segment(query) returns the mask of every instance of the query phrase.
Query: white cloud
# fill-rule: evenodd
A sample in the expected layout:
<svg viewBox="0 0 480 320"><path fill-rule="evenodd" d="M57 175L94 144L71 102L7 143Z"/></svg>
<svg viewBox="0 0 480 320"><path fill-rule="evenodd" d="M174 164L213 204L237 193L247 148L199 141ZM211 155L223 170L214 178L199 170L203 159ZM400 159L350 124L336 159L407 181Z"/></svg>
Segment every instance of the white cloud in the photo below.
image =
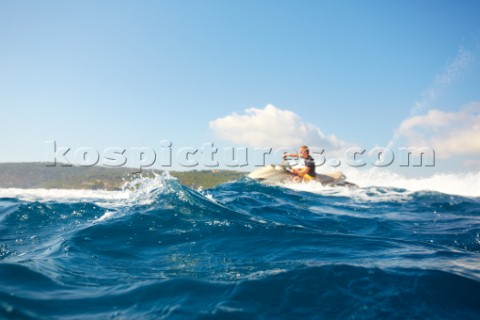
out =
<svg viewBox="0 0 480 320"><path fill-rule="evenodd" d="M264 109L252 108L245 109L245 114L241 115L236 113L214 120L209 123L210 127L217 137L240 145L252 147L291 147L296 148L301 145L307 145L311 147L323 148L327 151L334 151L346 146L346 143L337 139L334 135L327 136L322 133L320 129L311 124L305 122L296 114L288 110L279 109L274 106L269 104Z"/></svg>
<svg viewBox="0 0 480 320"><path fill-rule="evenodd" d="M447 158L459 155L480 155L480 102L471 104L457 112L445 112L437 110L430 110L426 115L414 116L402 122L397 133L406 138L410 146L427 147L432 147L436 151L436 155L440 158Z"/></svg>

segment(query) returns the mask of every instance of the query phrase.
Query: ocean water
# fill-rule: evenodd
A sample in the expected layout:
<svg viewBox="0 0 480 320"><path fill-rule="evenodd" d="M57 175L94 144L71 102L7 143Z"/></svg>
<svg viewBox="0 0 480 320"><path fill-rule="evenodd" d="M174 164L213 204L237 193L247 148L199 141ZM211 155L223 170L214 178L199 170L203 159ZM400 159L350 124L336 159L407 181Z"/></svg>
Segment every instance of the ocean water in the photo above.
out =
<svg viewBox="0 0 480 320"><path fill-rule="evenodd" d="M245 178L206 190L193 190L182 185L166 173L153 179L138 179L123 191L45 190L0 189L0 318L9 319L370 319L480 319L480 197L467 187L462 194L445 193L422 187L420 182L411 181L413 188L361 185L359 189L328 188L313 184L306 185L266 186ZM474 176L470 182L479 184Z"/></svg>

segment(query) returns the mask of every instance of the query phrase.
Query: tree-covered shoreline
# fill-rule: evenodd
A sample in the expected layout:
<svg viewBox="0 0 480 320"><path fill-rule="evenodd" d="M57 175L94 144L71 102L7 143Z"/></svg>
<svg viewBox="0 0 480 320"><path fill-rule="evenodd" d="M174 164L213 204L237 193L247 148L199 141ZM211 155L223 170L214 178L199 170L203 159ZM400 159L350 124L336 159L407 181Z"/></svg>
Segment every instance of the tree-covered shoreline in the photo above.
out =
<svg viewBox="0 0 480 320"><path fill-rule="evenodd" d="M71 189L110 190L121 190L126 183L141 176L152 176L156 173L161 173L161 170L143 170L139 174L138 169L128 168L109 168L96 166L90 167L62 166L63 165L48 166L47 163L35 162L28 163L0 163L0 188L24 188ZM169 171L170 175L174 176L184 185L197 188L201 187L205 189L211 188L219 184L236 180L245 175L245 172L222 170L204 170L200 171Z"/></svg>

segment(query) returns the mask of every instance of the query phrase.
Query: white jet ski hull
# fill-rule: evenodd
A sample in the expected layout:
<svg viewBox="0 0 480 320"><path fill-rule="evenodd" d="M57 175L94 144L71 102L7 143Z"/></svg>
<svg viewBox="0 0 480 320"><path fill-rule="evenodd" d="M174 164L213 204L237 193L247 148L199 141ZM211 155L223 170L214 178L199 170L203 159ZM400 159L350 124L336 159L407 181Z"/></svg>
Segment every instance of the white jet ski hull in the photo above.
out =
<svg viewBox="0 0 480 320"><path fill-rule="evenodd" d="M253 171L247 176L262 183L267 184L281 184L290 182L294 181L295 176L289 171L290 166L286 165L275 165L271 164ZM333 186L345 186L352 187L356 186L356 185L347 181L345 175L338 171L333 173L325 174L316 173L315 181L319 181L322 185Z"/></svg>

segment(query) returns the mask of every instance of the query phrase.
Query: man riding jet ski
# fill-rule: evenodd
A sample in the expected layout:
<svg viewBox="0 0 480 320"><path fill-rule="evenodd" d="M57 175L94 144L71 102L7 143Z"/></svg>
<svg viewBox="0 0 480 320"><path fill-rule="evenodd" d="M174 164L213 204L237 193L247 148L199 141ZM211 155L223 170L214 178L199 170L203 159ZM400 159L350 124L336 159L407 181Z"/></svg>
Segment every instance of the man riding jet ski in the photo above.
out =
<svg viewBox="0 0 480 320"><path fill-rule="evenodd" d="M289 182L293 181L297 182L304 181L302 182L317 181L328 186L341 186L356 187L356 185L345 180L347 178L339 171L328 174L320 174L316 173L314 159L310 156L308 146L301 146L298 154L284 154L282 164L278 165L271 165L255 170L247 176L266 184L275 184ZM292 168L286 159L288 157L303 158L305 163L305 168Z"/></svg>
<svg viewBox="0 0 480 320"><path fill-rule="evenodd" d="M295 168L291 169L291 173L295 176L294 180L298 181L302 180L307 182L315 179L316 175L316 170L315 172L316 167L314 159L310 156L308 146L301 146L299 150L298 154L291 154L283 153L283 159L286 159L287 157L302 158L304 159L305 166L304 168L296 169Z"/></svg>

